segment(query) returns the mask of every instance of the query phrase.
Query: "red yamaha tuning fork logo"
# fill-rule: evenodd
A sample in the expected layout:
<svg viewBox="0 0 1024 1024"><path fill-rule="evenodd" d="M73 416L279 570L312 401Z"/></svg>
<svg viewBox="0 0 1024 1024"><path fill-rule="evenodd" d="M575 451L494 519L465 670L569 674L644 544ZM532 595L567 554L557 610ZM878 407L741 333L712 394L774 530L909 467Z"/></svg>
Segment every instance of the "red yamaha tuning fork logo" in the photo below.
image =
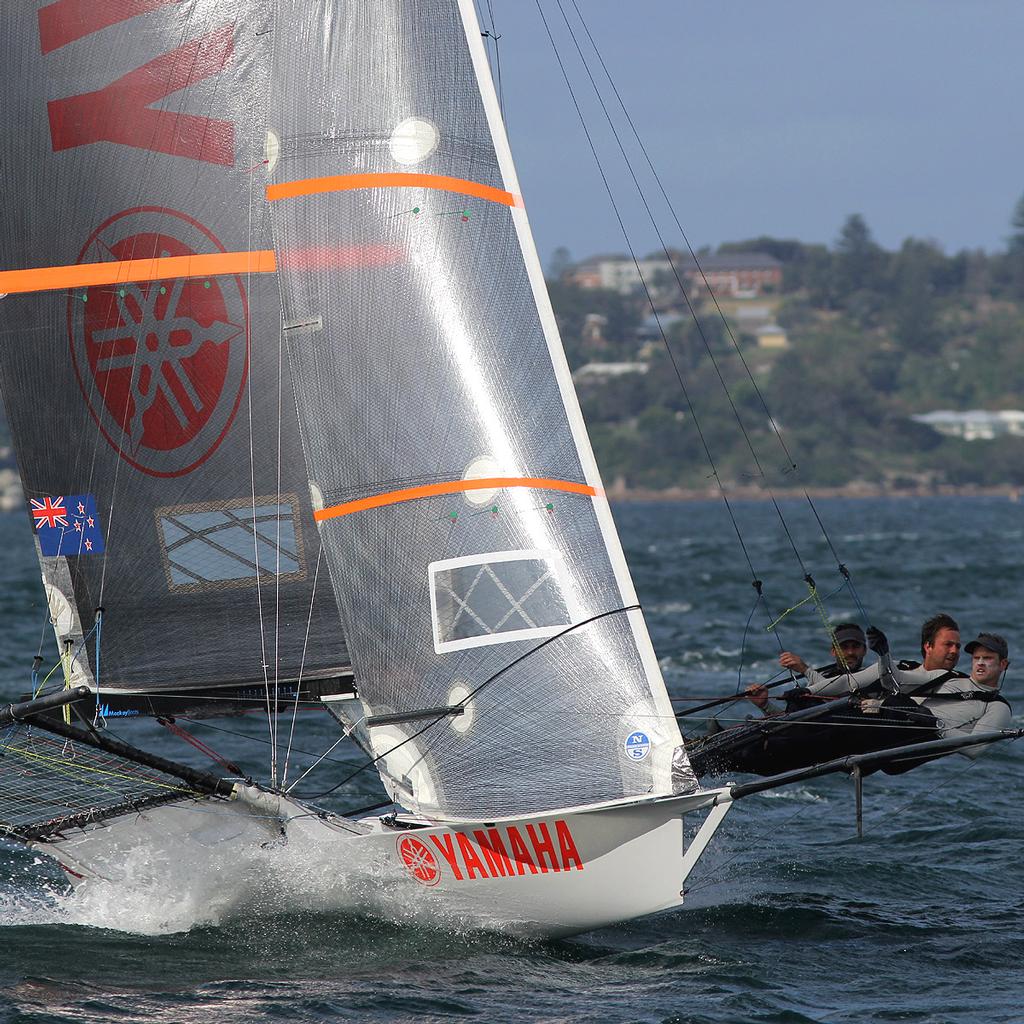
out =
<svg viewBox="0 0 1024 1024"><path fill-rule="evenodd" d="M167 477L187 474L207 460L226 435L242 398L248 363L248 307L242 282L236 275L207 278L184 278L125 283L75 290L67 300L71 352L78 380L92 414L108 442L134 467L153 476ZM226 250L210 231L182 213L159 207L141 207L113 215L92 234L79 256L79 263L153 259Z"/></svg>
<svg viewBox="0 0 1024 1024"><path fill-rule="evenodd" d="M438 884L441 876L439 865L435 856L429 848L421 841L415 837L405 836L398 840L398 853L407 872L417 881L426 886L434 886Z"/></svg>

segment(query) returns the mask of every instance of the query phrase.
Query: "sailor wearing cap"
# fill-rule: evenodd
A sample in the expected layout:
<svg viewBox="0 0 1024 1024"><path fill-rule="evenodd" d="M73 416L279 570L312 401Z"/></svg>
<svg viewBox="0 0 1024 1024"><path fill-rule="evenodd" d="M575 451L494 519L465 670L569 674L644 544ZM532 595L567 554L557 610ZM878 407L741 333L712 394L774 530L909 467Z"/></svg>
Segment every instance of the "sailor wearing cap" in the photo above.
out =
<svg viewBox="0 0 1024 1024"><path fill-rule="evenodd" d="M960 651L959 628L949 616L937 616L925 623L922 633L923 664L904 661L893 667L886 637L880 630L869 628L867 635L871 647L880 657L879 662L866 669L828 679L812 670L806 672L811 692L832 695L871 688L881 680L884 686L887 678L903 694L933 715L940 739L1002 730L1009 727L1012 715L1009 703L998 693L1002 678L1009 664L1007 641L996 633L984 632L963 648L973 658L970 676L955 670ZM972 759L980 755L985 744L957 751Z"/></svg>
<svg viewBox="0 0 1024 1024"><path fill-rule="evenodd" d="M1009 665L1007 641L999 634L982 632L977 639L968 643L964 649L972 658L972 669L969 677L979 685L998 690L1001 684L1002 677Z"/></svg>
<svg viewBox="0 0 1024 1024"><path fill-rule="evenodd" d="M880 674L878 665L862 668L867 649L867 638L861 626L855 623L838 623L832 629L834 640L832 653L836 660L832 663L817 669L811 669L799 655L788 651L782 653L778 659L781 665L803 675L807 681L807 693L820 697L835 697L843 695L877 681Z"/></svg>
<svg viewBox="0 0 1024 1024"><path fill-rule="evenodd" d="M934 686L930 682L920 688L916 678L921 670L899 673L902 692L909 694L914 701L934 714L939 725L941 737L964 736L1008 729L1012 716L1010 705L998 691L1009 664L1007 640L996 633L983 632L963 648L972 658L971 674L966 678L959 673ZM957 751L974 760L984 750L985 744ZM915 688L927 691L927 696L915 695ZM926 674L933 677L938 674L933 671Z"/></svg>
<svg viewBox="0 0 1024 1024"><path fill-rule="evenodd" d="M820 681L822 689L808 688L810 692L823 696L835 696L849 692L849 685L845 683L833 684L833 680L846 678L847 673L854 673L861 669L867 649L865 632L857 623L836 623L831 628L833 639L831 653L835 661L816 669L811 669L802 657L790 651L783 651L779 657L779 663L785 668L809 678L812 674L815 679ZM749 687L746 694L750 701L767 713L781 711L783 707L768 699L768 689L762 685ZM792 692L803 693L803 689Z"/></svg>
<svg viewBox="0 0 1024 1024"><path fill-rule="evenodd" d="M946 613L939 613L925 621L921 629L921 661L901 661L894 667L890 655L888 641L884 633L875 627L869 627L866 637L871 648L881 659L875 664L863 669L852 668L845 673L841 671L828 675L815 671L805 671L809 692L814 695L835 697L850 692L876 692L883 689L911 694L916 687L924 687L930 692L952 678L969 678L955 669L961 650L959 624Z"/></svg>

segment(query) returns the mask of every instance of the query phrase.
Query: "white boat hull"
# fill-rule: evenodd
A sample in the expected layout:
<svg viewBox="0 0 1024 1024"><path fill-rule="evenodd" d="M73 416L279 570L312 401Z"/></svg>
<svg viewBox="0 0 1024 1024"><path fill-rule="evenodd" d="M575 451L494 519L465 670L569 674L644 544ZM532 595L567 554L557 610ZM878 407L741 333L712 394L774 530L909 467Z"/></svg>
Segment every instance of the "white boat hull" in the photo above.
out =
<svg viewBox="0 0 1024 1024"><path fill-rule="evenodd" d="M303 910L336 910L449 929L483 928L525 936L550 937L572 934L682 905L684 880L731 803L725 790L617 803L500 820L439 825L323 817L296 802L245 786L236 800L206 799L175 802L78 830L36 847L59 861L77 887L77 898L148 907L146 920L126 923L141 930L177 930L201 923L219 923L241 913ZM684 851L684 814L712 808L689 851Z"/></svg>

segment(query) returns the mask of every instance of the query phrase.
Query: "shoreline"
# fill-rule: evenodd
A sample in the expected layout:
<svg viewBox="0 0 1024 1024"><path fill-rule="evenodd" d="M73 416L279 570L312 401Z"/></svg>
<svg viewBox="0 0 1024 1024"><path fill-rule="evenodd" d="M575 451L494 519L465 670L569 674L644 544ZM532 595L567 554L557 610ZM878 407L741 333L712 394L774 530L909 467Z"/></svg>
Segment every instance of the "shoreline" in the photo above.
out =
<svg viewBox="0 0 1024 1024"><path fill-rule="evenodd" d="M960 497L1002 497L1012 502L1019 502L1022 488L1013 485L977 486L942 485L913 488L893 488L859 482L836 487L787 488L770 491L756 486L746 485L725 488L725 496L731 501L759 501L803 499L807 496L813 499L839 498L850 499ZM624 487L620 485L606 488L608 500L627 502L682 502L722 500L722 492L718 487L690 488L676 487L660 490Z"/></svg>
<svg viewBox="0 0 1024 1024"><path fill-rule="evenodd" d="M785 488L771 491L752 485L742 485L724 488L729 501L799 500L808 496L813 500L834 498L851 499L961 497L1001 497L1013 502L1019 501L1023 489L1014 485L976 486L935 485L912 488L892 488L860 481L837 487ZM722 492L716 487L690 488L674 487L661 490L627 487L618 482L604 490L608 500L619 502L671 502L722 501ZM12 469L0 469L0 512L11 512L23 507L24 499L17 472Z"/></svg>

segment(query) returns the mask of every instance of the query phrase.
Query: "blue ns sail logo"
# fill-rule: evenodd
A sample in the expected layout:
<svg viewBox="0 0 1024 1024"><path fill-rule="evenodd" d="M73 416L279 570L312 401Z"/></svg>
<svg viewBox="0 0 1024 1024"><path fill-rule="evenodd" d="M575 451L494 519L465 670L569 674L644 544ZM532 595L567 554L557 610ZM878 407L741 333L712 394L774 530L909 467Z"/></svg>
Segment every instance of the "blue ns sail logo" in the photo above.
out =
<svg viewBox="0 0 1024 1024"><path fill-rule="evenodd" d="M651 742L648 736L643 732L639 731L635 731L628 736L624 744L624 751L628 759L635 761L642 761L650 754Z"/></svg>

